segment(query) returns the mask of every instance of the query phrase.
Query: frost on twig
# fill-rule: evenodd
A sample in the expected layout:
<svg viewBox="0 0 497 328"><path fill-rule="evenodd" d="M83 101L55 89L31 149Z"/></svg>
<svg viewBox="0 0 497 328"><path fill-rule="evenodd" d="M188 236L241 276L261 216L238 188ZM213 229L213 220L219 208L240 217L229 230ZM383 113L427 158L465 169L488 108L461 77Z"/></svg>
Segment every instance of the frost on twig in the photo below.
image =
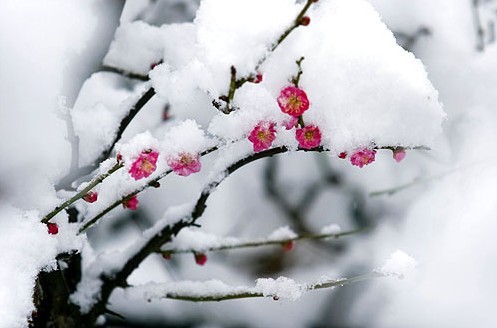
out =
<svg viewBox="0 0 497 328"><path fill-rule="evenodd" d="M275 300L287 300L296 301L305 293L313 290L337 287L382 276L375 272L349 278L333 279L327 277L323 277L318 281L310 283L299 283L287 277L280 277L276 279L268 278L258 278L254 287L239 286L235 287L218 280L211 280L203 282L188 281L161 283L149 283L145 285L125 288L125 296L131 299L140 299L148 301L167 298L172 299L196 302L207 302L259 297L269 297Z"/></svg>
<svg viewBox="0 0 497 328"><path fill-rule="evenodd" d="M298 235L286 227L279 228L265 238L251 239L241 239L234 237L221 237L212 234L208 234L193 228L184 228L167 248L160 250L160 253L167 255L186 253L199 253L246 248L275 245L283 246L291 242L302 240L334 239L362 232L364 230L353 230L341 232L339 227L335 224L323 228L322 233L315 234L309 233Z"/></svg>

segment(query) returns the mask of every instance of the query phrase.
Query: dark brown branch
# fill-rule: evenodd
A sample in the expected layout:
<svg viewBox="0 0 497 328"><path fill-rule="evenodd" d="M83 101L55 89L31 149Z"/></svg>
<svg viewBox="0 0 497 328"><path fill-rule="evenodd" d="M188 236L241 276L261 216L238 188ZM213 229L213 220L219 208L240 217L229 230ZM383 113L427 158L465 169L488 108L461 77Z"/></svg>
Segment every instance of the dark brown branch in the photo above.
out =
<svg viewBox="0 0 497 328"><path fill-rule="evenodd" d="M101 290L100 298L87 315L88 322L94 322L98 316L104 312L108 299L114 288L126 286L126 281L130 274L139 266L141 262L151 254L159 251L163 244L171 241L173 237L177 235L182 228L194 225L197 219L201 217L207 207L206 203L209 197L219 184L231 174L240 168L254 161L264 158L287 152L288 147L277 147L251 155L236 162L227 168L223 177L219 180L213 181L206 186L197 201L189 217L186 217L174 224L166 226L148 240L135 254L130 257L119 272L101 276L103 282ZM323 147L319 147L314 149L305 151L324 151Z"/></svg>
<svg viewBox="0 0 497 328"><path fill-rule="evenodd" d="M147 81L149 80L148 76L143 75L134 73L118 68L110 66L107 66L103 65L101 71L106 72L110 72L118 74L128 78L137 80L142 81Z"/></svg>
<svg viewBox="0 0 497 328"><path fill-rule="evenodd" d="M282 33L276 42L272 44L269 50L258 62L254 70L255 72L246 77L236 79L236 69L233 65L230 70L231 75L228 95L219 96L218 100L213 100L212 105L226 114L230 113L235 109L231 103L233 101L236 90L243 86L247 82L256 80L256 75L259 70L261 65L267 60L269 54L273 53L276 49L288 36L293 30L302 24L302 19L312 4L316 0L308 0L304 6L290 26ZM300 68L301 59L298 63ZM225 104L223 108L222 104L223 101Z"/></svg>
<svg viewBox="0 0 497 328"><path fill-rule="evenodd" d="M155 94L155 91L151 86L140 98L136 103L129 111L126 117L124 117L120 124L119 128L110 146L104 150L96 161L98 163L108 158L112 151L115 145L120 139L122 135L127 127L138 113L148 102Z"/></svg>

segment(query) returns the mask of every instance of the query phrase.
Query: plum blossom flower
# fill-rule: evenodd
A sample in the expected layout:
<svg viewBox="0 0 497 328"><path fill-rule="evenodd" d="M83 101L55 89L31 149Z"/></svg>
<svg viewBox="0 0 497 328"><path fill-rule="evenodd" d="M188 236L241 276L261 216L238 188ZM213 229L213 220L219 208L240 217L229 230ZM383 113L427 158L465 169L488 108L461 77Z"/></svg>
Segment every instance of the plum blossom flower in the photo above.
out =
<svg viewBox="0 0 497 328"><path fill-rule="evenodd" d="M181 176L187 176L193 173L199 172L201 168L200 155L198 154L192 154L183 152L174 157L170 157L167 161L168 164L175 173Z"/></svg>
<svg viewBox="0 0 497 328"><path fill-rule="evenodd" d="M305 92L301 89L297 87L293 86L288 86L281 90L280 94L277 99L278 104L282 112L294 117L298 117L302 115L309 107L309 101Z"/></svg>
<svg viewBox="0 0 497 328"><path fill-rule="evenodd" d="M133 196L123 201L123 207L132 210L136 210L138 207L139 202L137 197L138 196L134 195Z"/></svg>
<svg viewBox="0 0 497 328"><path fill-rule="evenodd" d="M393 156L394 160L398 163L402 161L405 157L406 156L406 152L404 148L400 147L398 147L393 150Z"/></svg>
<svg viewBox="0 0 497 328"><path fill-rule="evenodd" d="M158 152L150 150L143 150L137 159L133 162L129 171L130 175L136 180L148 177L156 170L156 165L159 154Z"/></svg>
<svg viewBox="0 0 497 328"><path fill-rule="evenodd" d="M276 137L275 122L261 121L255 126L248 137L249 141L253 143L254 152L259 152L269 148L272 144Z"/></svg>
<svg viewBox="0 0 497 328"><path fill-rule="evenodd" d="M350 156L350 160L352 164L361 168L364 166L374 162L375 158L376 150L372 149L365 148L363 149L357 150L355 153Z"/></svg>
<svg viewBox="0 0 497 328"><path fill-rule="evenodd" d="M296 138L298 142L300 147L304 149L311 149L316 147L320 145L321 141L321 133L319 127L314 125L308 125L303 128L297 129L296 132Z"/></svg>

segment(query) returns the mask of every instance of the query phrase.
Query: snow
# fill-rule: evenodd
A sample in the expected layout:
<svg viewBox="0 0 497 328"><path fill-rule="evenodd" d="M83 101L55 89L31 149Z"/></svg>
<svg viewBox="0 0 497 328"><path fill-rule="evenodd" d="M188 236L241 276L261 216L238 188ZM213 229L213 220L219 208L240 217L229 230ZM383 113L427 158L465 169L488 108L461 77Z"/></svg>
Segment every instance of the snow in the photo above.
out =
<svg viewBox="0 0 497 328"><path fill-rule="evenodd" d="M36 278L40 270L50 270L56 266L55 257L58 253L57 236L48 234L46 225L40 223L41 218L35 211L24 212L4 204L0 204L0 216L2 220L2 228L0 234L0 261L2 265L0 272L0 279L3 283L0 289L0 307L2 315L0 327L27 327L27 320L34 308L32 296Z"/></svg>
<svg viewBox="0 0 497 328"><path fill-rule="evenodd" d="M297 234L293 231L287 226L286 226L278 228L274 231L268 236L268 240L274 241L292 239L297 237Z"/></svg>
<svg viewBox="0 0 497 328"><path fill-rule="evenodd" d="M268 278L260 278L256 280L256 284L255 289L261 293L265 296L270 296L277 297L278 299L295 301L300 298L305 290L304 286L287 277L280 277L276 279Z"/></svg>
<svg viewBox="0 0 497 328"><path fill-rule="evenodd" d="M128 172L133 162L139 157L142 151L147 150L158 151L160 147L160 143L157 139L153 137L149 130L136 135L130 140L126 143L122 144L118 143L116 146L117 153L121 155L126 169Z"/></svg>
<svg viewBox="0 0 497 328"><path fill-rule="evenodd" d="M253 292L251 289L243 286L233 287L219 280L209 280L201 282L193 281L183 281L160 283L148 283L144 285L125 289L125 297L131 300L142 299L149 301L153 299L159 299L167 295L173 296L182 296L199 298L206 297L218 297L243 293L249 293Z"/></svg>
<svg viewBox="0 0 497 328"><path fill-rule="evenodd" d="M196 154L206 150L209 146L213 145L213 141L206 137L204 132L200 126L193 120L186 120L172 127L167 131L162 144L162 148L167 157L169 155L175 155L182 152L192 154Z"/></svg>
<svg viewBox="0 0 497 328"><path fill-rule="evenodd" d="M80 155L80 165L84 166L93 162L111 143L115 137L121 121L128 113L130 109L142 95L146 89L146 85L140 85L130 90L124 87L116 74L106 72L94 73L86 82L81 89L77 100L71 112L75 135L79 138Z"/></svg>
<svg viewBox="0 0 497 328"><path fill-rule="evenodd" d="M275 100L282 88L288 85L289 78L297 72L296 60L303 55L301 85L308 95L312 106L304 116L305 123L319 126L323 134L323 144L336 154L372 144L379 146L430 146L441 131L441 124L445 116L438 99L438 94L429 81L423 63L397 45L393 36L370 5L361 0L339 0L331 2L320 2L312 7L310 13L312 24L296 29L278 48L261 67L264 77L261 84L245 83L235 94L234 104L238 109L230 115L218 113L209 126L209 132L230 141L242 138L261 120L271 120L281 124L286 117L279 111ZM178 68L168 63L152 71L151 78L160 96L172 102L180 102L186 99L174 99L203 90L214 99L222 94L226 94L230 79L229 68L233 64L237 69L237 78L254 74L254 66L264 55L269 46L294 17L298 7L285 0L264 2L265 11L260 10L262 4L257 1L246 2L234 1L203 1L195 21L197 37L191 61ZM277 8L279 15L272 15L271 20L264 20L267 6ZM282 136L293 148L296 142L282 132ZM257 10L258 23L254 24L250 14ZM225 26L236 19L236 28ZM277 139L276 144L280 145L282 141Z"/></svg>
<svg viewBox="0 0 497 328"><path fill-rule="evenodd" d="M194 250L199 252L203 252L209 249L214 248L234 246L243 242L237 238L233 237L221 237L217 235L211 234L206 233L200 230L193 228L183 228L180 232L174 239L171 246L174 247L174 250Z"/></svg>
<svg viewBox="0 0 497 328"><path fill-rule="evenodd" d="M398 250L393 253L390 256L381 267L374 271L382 274L386 276L396 276L402 278L411 271L417 267L418 263L415 259L411 257L404 252L399 250Z"/></svg>
<svg viewBox="0 0 497 328"><path fill-rule="evenodd" d="M337 224L331 224L322 228L320 232L323 234L337 234L341 232L341 227Z"/></svg>
<svg viewBox="0 0 497 328"><path fill-rule="evenodd" d="M138 21L130 23L124 23L117 29L115 38L111 45L108 53L104 59L104 64L113 67L122 69L137 74L147 75L150 69L152 64L157 63L162 59L163 51L161 42L156 41L161 38L161 33L159 28L150 25L144 22Z"/></svg>

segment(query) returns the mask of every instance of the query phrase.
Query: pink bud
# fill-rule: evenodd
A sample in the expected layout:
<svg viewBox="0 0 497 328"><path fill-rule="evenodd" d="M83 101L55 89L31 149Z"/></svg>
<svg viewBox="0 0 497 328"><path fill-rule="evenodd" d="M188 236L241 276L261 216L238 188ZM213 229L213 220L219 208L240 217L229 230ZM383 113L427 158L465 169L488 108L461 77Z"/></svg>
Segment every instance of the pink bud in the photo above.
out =
<svg viewBox="0 0 497 328"><path fill-rule="evenodd" d="M47 227L48 231L49 234L56 235L58 232L58 225L55 223L49 223L51 222L47 223Z"/></svg>
<svg viewBox="0 0 497 328"><path fill-rule="evenodd" d="M83 195L83 200L89 203L93 203L97 201L98 197L98 193L94 191L89 191L84 197Z"/></svg>
<svg viewBox="0 0 497 328"><path fill-rule="evenodd" d="M207 261L207 256L203 253L194 253L195 261L198 265L203 266Z"/></svg>
<svg viewBox="0 0 497 328"><path fill-rule="evenodd" d="M342 152L337 156L341 159L345 159L347 156L347 152Z"/></svg>
<svg viewBox="0 0 497 328"><path fill-rule="evenodd" d="M310 17L308 16L303 16L300 20L300 25L304 26L308 26L310 23Z"/></svg>
<svg viewBox="0 0 497 328"><path fill-rule="evenodd" d="M132 210L136 210L138 207L139 201L136 195L133 195L133 196L123 201L123 203L122 203L124 208Z"/></svg>
<svg viewBox="0 0 497 328"><path fill-rule="evenodd" d="M406 156L406 152L404 148L400 147L398 147L393 150L393 156L394 160L398 163L402 161L405 157Z"/></svg>
<svg viewBox="0 0 497 328"><path fill-rule="evenodd" d="M287 241L283 243L282 242L282 247L284 251L288 252L292 250L293 250L294 246L295 246L295 242L292 240L288 241Z"/></svg>
<svg viewBox="0 0 497 328"><path fill-rule="evenodd" d="M298 117L294 117L292 116L286 120L282 122L282 124L285 128L286 130L290 130L295 127L298 121Z"/></svg>

